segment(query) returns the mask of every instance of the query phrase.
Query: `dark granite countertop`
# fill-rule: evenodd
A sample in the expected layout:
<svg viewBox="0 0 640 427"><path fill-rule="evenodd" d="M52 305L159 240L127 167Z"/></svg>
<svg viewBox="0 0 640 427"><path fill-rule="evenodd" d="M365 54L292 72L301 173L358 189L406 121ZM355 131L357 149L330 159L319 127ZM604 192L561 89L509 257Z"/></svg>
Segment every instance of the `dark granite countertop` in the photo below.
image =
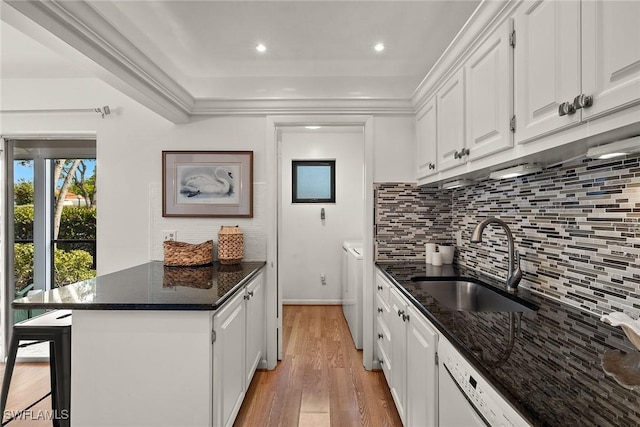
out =
<svg viewBox="0 0 640 427"><path fill-rule="evenodd" d="M45 292L14 300L11 307L18 309L26 308L95 310L216 310L255 276L266 263L262 262L244 262L234 265L223 265L216 263L208 266L187 268L177 267L165 267L161 261L154 261L148 263L58 288Z"/></svg>
<svg viewBox="0 0 640 427"><path fill-rule="evenodd" d="M468 278L504 289L504 283L472 270L450 266L436 267L428 266L423 262L378 262L378 266L459 351L520 413L534 425L549 426L640 426L640 386L628 384L624 386L603 370L604 357L627 360L637 376L640 363L639 353L619 328L614 328L600 321L597 316L524 289L519 289L516 295L538 306L540 310L516 314L493 312L476 312L456 311L443 306L420 286L420 282L411 282L411 278L416 276L456 278ZM518 328L514 338L510 339L510 323Z"/></svg>

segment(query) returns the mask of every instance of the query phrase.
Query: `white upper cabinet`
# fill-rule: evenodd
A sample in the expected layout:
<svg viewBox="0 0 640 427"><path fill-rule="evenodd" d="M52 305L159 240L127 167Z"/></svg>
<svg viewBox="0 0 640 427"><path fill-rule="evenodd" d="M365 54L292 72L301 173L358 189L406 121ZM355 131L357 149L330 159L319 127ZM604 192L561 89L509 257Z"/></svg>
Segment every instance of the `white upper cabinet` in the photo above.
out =
<svg viewBox="0 0 640 427"><path fill-rule="evenodd" d="M601 0L599 1L583 1L582 9L582 94L593 97L593 105L582 110L583 120L640 101L640 1L623 1Z"/></svg>
<svg viewBox="0 0 640 427"><path fill-rule="evenodd" d="M466 152L465 143L465 138L464 77L464 73L461 68L439 89L436 95L437 121L437 142L438 170L441 171L463 164Z"/></svg>
<svg viewBox="0 0 640 427"><path fill-rule="evenodd" d="M417 147L417 178L419 179L433 174L437 172L437 128L436 101L433 97L417 114L416 119Z"/></svg>
<svg viewBox="0 0 640 427"><path fill-rule="evenodd" d="M576 1L547 1L526 1L519 8L515 17L515 84L516 142L522 142L544 134L579 122L581 116L574 114L559 115L560 104L571 102L580 92L580 3Z"/></svg>
<svg viewBox="0 0 640 427"><path fill-rule="evenodd" d="M486 40L479 47L466 62L465 68L466 106L466 147L469 151L468 156L469 161L489 155L513 146L513 135L510 128L510 121L513 114L512 107L512 98L511 48L509 38L511 31L510 22L505 22Z"/></svg>
<svg viewBox="0 0 640 427"><path fill-rule="evenodd" d="M519 8L515 17L516 40L515 57L515 99L517 123L516 142L523 142L552 133L563 128L613 112L640 102L640 1L587 0L547 1L525 1Z"/></svg>

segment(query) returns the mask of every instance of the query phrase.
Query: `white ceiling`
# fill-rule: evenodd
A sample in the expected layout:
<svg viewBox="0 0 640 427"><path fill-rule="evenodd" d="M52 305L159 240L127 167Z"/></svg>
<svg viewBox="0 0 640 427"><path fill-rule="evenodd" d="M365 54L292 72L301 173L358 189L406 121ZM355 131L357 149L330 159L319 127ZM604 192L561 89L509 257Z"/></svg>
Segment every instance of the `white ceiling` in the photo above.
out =
<svg viewBox="0 0 640 427"><path fill-rule="evenodd" d="M408 99L424 77L479 4L477 0L360 1L356 0L330 1L177 1L105 1L85 1L93 14L110 24L109 28L94 19L81 23L104 39L128 42L128 48L122 51L140 62L149 62L162 71L171 82L195 99ZM2 78L29 77L81 77L89 74L74 63L35 42L9 26L2 24L1 67ZM387 48L381 53L374 52L373 45L382 41ZM267 51L260 55L254 48L259 43L265 43ZM76 13L77 20L91 14ZM63 7L71 2L64 0L59 2Z"/></svg>

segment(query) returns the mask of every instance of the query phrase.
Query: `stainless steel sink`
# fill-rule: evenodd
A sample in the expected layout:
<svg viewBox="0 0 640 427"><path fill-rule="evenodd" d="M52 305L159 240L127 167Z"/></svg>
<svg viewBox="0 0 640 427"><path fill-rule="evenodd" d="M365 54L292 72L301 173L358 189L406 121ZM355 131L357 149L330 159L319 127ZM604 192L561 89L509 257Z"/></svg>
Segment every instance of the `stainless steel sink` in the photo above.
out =
<svg viewBox="0 0 640 427"><path fill-rule="evenodd" d="M530 312L539 309L536 305L515 296L506 296L482 284L465 280L432 280L422 277L415 277L410 280L416 282L420 282L420 287L430 294L441 304L449 308L459 311L486 312Z"/></svg>

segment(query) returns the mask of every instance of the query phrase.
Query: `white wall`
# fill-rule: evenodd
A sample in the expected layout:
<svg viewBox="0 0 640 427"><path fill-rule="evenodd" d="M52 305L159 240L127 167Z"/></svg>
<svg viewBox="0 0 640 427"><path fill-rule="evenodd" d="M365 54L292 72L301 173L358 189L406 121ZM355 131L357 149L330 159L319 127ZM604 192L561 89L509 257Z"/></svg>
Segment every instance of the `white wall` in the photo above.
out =
<svg viewBox="0 0 640 427"><path fill-rule="evenodd" d="M417 166L416 159L416 149L415 116L381 117L375 117L374 124L374 165L373 178L374 182L415 182Z"/></svg>
<svg viewBox="0 0 640 427"><path fill-rule="evenodd" d="M337 129L331 132L301 132L283 131L281 142L281 193L278 250L280 284L283 288L283 302L288 303L341 304L341 272L342 240L363 240L363 191L364 137L361 127L354 127L351 131ZM292 160L325 160L336 159L336 204L292 204ZM325 208L325 220L320 219L321 208ZM325 274L326 286L321 283L321 274Z"/></svg>
<svg viewBox="0 0 640 427"><path fill-rule="evenodd" d="M0 114L0 135L27 132L95 132L97 136L98 200L98 271L103 274L162 257L160 230L177 230L179 240L196 242L216 237L220 224L239 224L245 232L245 259L266 259L266 242L264 221L266 208L265 191L267 174L265 170L266 116L202 118L185 125L174 125L97 79L1 79L1 109L88 108L110 105L112 114L103 119L97 114ZM162 218L161 213L161 150L254 150L254 219L212 219ZM414 181L414 126L412 117L376 117L374 131L374 181Z"/></svg>

